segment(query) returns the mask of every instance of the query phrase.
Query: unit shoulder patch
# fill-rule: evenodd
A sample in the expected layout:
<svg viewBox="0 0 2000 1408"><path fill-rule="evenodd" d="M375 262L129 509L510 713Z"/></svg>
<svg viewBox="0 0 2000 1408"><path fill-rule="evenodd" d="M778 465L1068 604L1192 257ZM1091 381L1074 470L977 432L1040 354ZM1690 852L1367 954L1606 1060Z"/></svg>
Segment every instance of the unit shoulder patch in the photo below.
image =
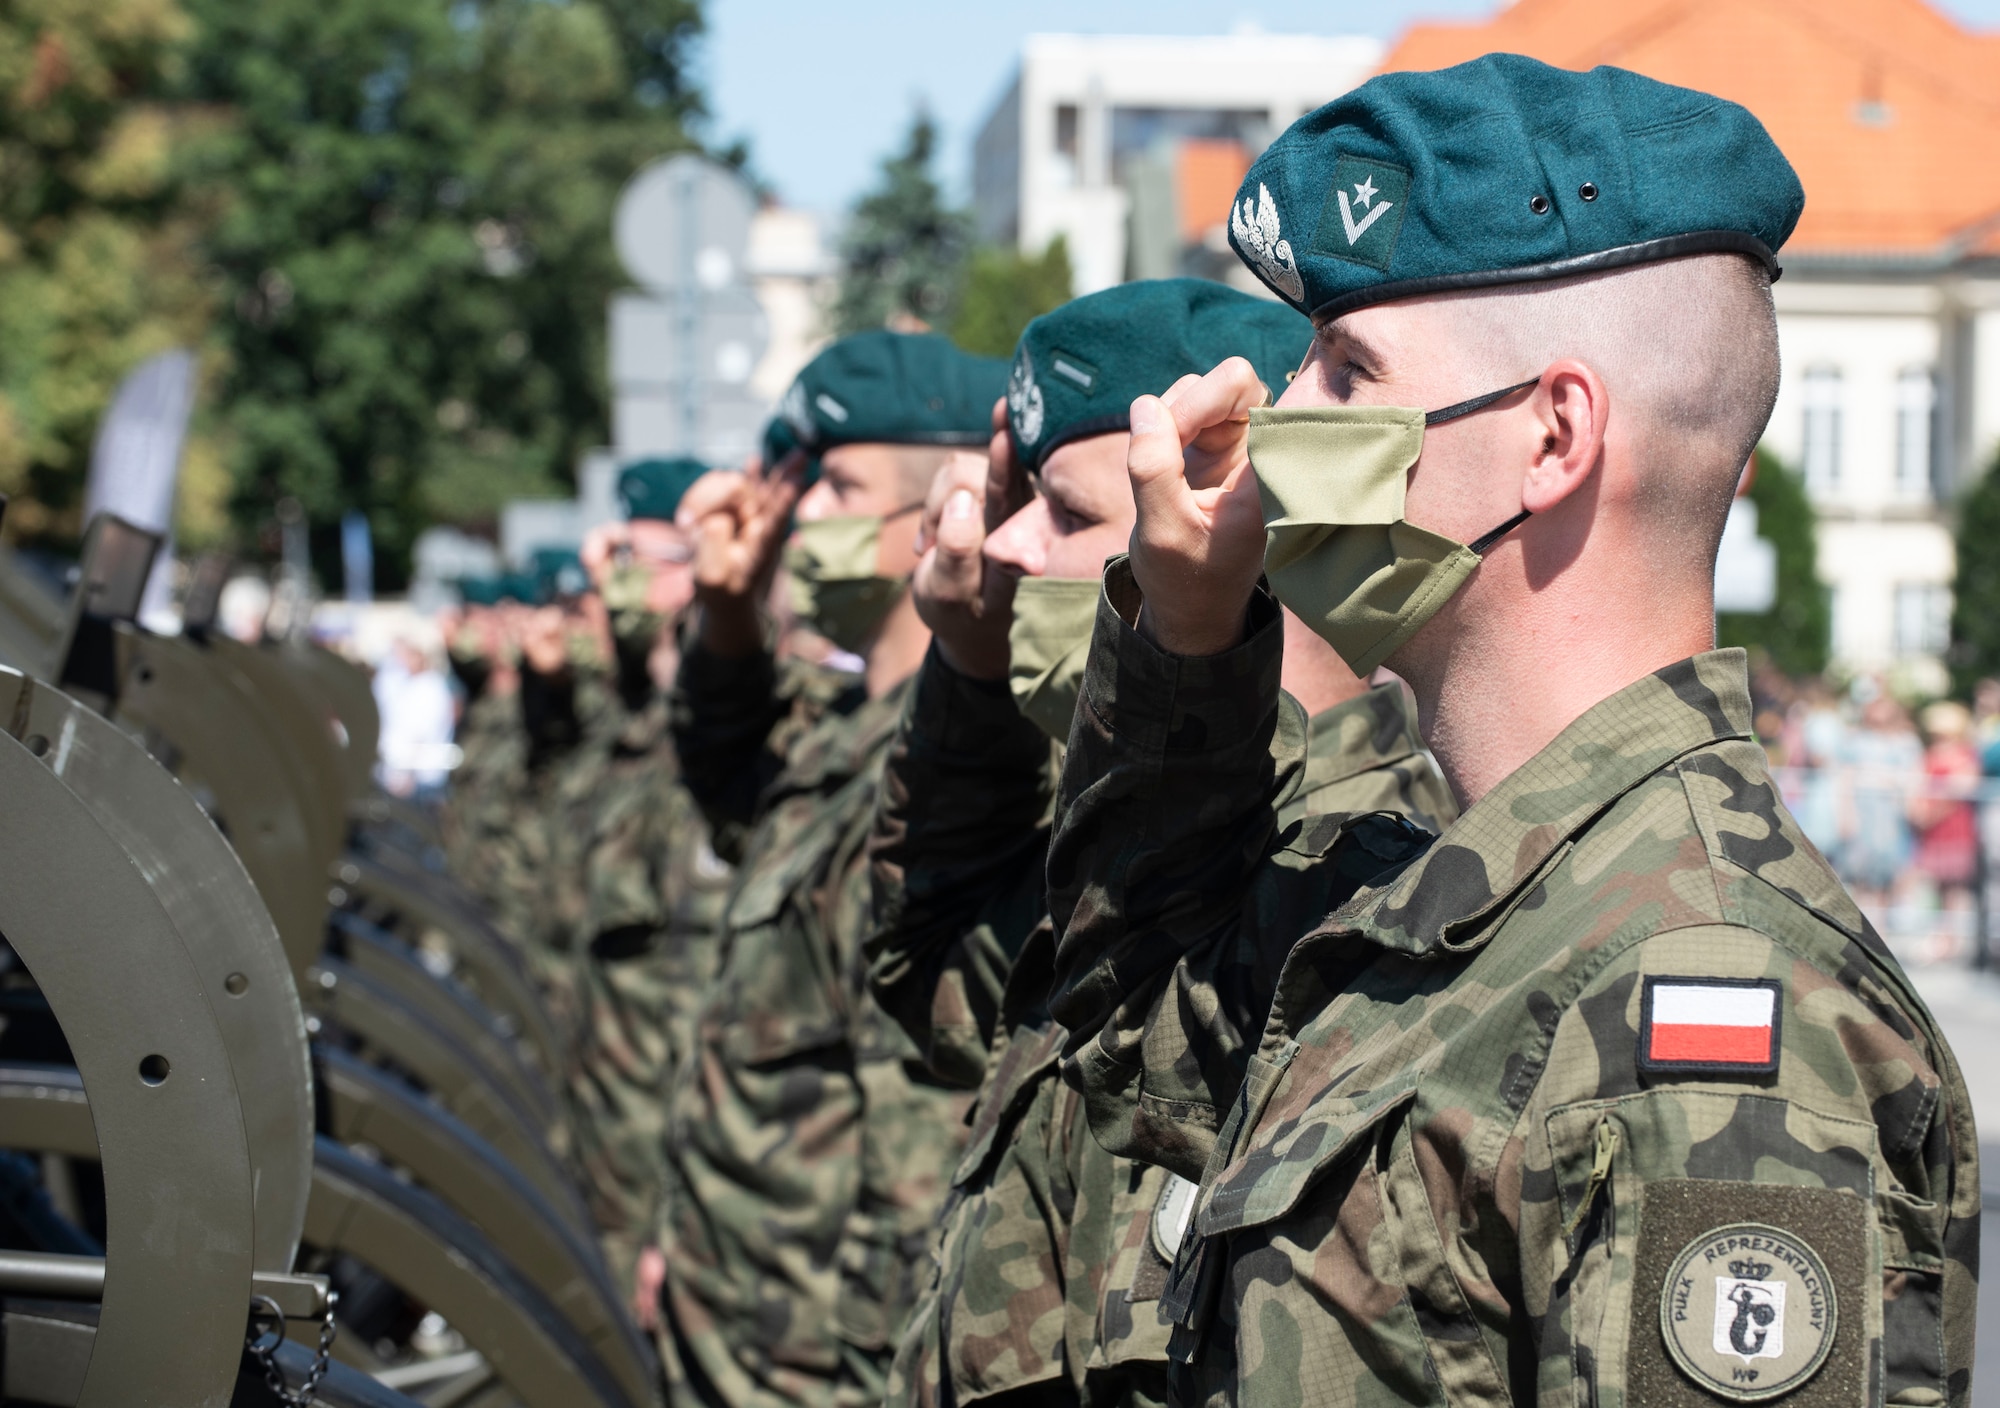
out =
<svg viewBox="0 0 2000 1408"><path fill-rule="evenodd" d="M1660 1320L1664 1344L1681 1370L1714 1392L1745 1403L1778 1396L1801 1384L1820 1367L1833 1345L1839 1309L1826 1265L1804 1239L1763 1224L1739 1223L1711 1230L1682 1250L1668 1273L1661 1295Z"/></svg>
<svg viewBox="0 0 2000 1408"><path fill-rule="evenodd" d="M1735 979L1654 975L1643 980L1637 1066L1643 1073L1736 1076L1776 1074L1779 1069L1783 984L1776 979Z"/></svg>
<svg viewBox="0 0 2000 1408"><path fill-rule="evenodd" d="M1782 1400L1786 1408L1830 1408L1862 1402L1869 1379L1870 1348L1864 1323L1871 1264L1865 1203L1849 1192L1783 1185L1690 1179L1652 1182L1643 1189L1626 1362L1625 1402L1670 1407L1722 1401L1749 1404Z"/></svg>

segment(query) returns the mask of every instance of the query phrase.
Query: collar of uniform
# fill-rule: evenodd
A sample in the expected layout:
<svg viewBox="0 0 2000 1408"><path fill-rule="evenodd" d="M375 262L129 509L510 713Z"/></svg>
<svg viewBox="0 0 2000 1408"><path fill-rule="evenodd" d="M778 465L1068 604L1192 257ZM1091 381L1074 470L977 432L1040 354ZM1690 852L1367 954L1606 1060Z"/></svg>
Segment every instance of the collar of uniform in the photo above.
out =
<svg viewBox="0 0 2000 1408"><path fill-rule="evenodd" d="M1392 764L1417 752L1421 748L1401 685L1393 682L1377 686L1313 715L1308 724L1307 760L1299 790L1304 793Z"/></svg>
<svg viewBox="0 0 2000 1408"><path fill-rule="evenodd" d="M1420 955L1477 948L1497 927L1490 922L1561 847L1621 796L1681 756L1721 740L1751 737L1751 716L1745 652L1728 648L1679 661L1628 686L1592 707L1461 816L1421 858L1380 888L1365 888L1314 932L1352 934L1394 950Z"/></svg>

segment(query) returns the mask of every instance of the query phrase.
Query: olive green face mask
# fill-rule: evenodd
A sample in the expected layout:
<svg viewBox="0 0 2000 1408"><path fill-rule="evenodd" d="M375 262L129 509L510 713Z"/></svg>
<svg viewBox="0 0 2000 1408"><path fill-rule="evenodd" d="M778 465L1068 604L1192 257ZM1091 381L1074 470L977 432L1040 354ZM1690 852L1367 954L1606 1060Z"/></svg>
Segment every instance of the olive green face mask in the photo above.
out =
<svg viewBox="0 0 2000 1408"><path fill-rule="evenodd" d="M1425 429L1484 408L1539 382L1538 378L1432 412L1397 406L1262 408L1250 412L1248 455L1258 482L1267 530L1265 574L1275 595L1336 650L1356 674L1365 677L1419 630L1465 583L1486 549L1530 516L1522 512L1467 545L1419 528L1403 519L1408 472L1420 456Z"/></svg>
<svg viewBox="0 0 2000 1408"><path fill-rule="evenodd" d="M891 610L910 578L877 576L879 534L884 523L923 507L914 503L887 515L836 516L797 524L785 551L785 565L791 577L793 608L799 619L840 649L857 653Z"/></svg>
<svg viewBox="0 0 2000 1408"><path fill-rule="evenodd" d="M1017 584L1009 633L1010 660L1009 685L1019 711L1058 743L1067 743L1089 649L1102 584L1099 578L1022 577Z"/></svg>

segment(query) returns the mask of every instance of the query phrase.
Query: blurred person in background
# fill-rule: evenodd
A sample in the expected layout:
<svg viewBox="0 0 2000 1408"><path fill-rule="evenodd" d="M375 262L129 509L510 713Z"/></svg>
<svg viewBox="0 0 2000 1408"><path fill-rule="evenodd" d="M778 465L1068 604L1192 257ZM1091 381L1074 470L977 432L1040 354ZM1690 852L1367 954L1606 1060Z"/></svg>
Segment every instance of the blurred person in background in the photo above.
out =
<svg viewBox="0 0 2000 1408"><path fill-rule="evenodd" d="M1816 677L1803 682L1788 719L1785 765L1800 771L1797 782L1785 789L1799 826L1815 847L1839 869L1843 835L1842 788L1836 768L1844 749L1848 726L1836 698L1824 681Z"/></svg>
<svg viewBox="0 0 2000 1408"><path fill-rule="evenodd" d="M1912 804L1911 819L1917 831L1916 856L1918 870L1936 886L1940 910L1931 957L1936 962L1956 957L1971 922L1977 868L1978 835L1973 803L1981 774L1980 753L1974 742L1973 713L1956 701L1940 701L1925 708L1920 719L1927 742L1923 762L1927 786Z"/></svg>
<svg viewBox="0 0 2000 1408"><path fill-rule="evenodd" d="M1863 679L1855 684L1854 695L1861 703L1859 726L1846 733L1838 759L1847 771L1842 841L1834 862L1859 903L1884 930L1892 928L1889 911L1898 905L1907 887L1913 847L1909 808L1923 771L1923 751L1906 710L1874 679Z"/></svg>
<svg viewBox="0 0 2000 1408"><path fill-rule="evenodd" d="M400 637L375 674L372 689L380 717L379 772L383 786L393 795L431 803L439 799L448 776L457 709L449 684L423 648L409 637Z"/></svg>
<svg viewBox="0 0 2000 1408"><path fill-rule="evenodd" d="M2000 774L2000 680L1988 677L1976 682L1972 694L1973 744L1980 752L1983 772L1988 776Z"/></svg>

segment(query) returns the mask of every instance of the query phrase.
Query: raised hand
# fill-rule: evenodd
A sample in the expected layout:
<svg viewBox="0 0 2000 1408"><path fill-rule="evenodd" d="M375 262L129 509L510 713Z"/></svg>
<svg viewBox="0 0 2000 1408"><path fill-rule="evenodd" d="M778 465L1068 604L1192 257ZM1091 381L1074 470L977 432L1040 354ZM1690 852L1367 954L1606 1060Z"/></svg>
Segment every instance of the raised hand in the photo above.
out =
<svg viewBox="0 0 2000 1408"><path fill-rule="evenodd" d="M996 525L991 512L995 494L987 456L954 454L937 473L927 498L919 543L923 550L912 582L913 602L948 665L976 679L1005 679L1009 663L1008 637L1013 589L1012 575L990 567L981 556L987 530Z"/></svg>
<svg viewBox="0 0 2000 1408"><path fill-rule="evenodd" d="M694 577L696 598L702 608L701 636L704 647L717 654L736 657L753 652L762 643L756 604L775 572L789 528L791 514L803 492L804 453L795 451L768 472L710 471L689 488L676 512L676 525L695 536Z"/></svg>
<svg viewBox="0 0 2000 1408"><path fill-rule="evenodd" d="M1246 455L1249 410L1269 403L1269 393L1246 359L1235 356L1203 376L1185 376L1161 397L1140 397L1132 403L1128 467L1138 516L1131 538L1131 566L1144 600L1136 628L1163 650L1180 655L1213 655L1240 644L1248 602L1262 569L1265 535L1258 489Z"/></svg>

